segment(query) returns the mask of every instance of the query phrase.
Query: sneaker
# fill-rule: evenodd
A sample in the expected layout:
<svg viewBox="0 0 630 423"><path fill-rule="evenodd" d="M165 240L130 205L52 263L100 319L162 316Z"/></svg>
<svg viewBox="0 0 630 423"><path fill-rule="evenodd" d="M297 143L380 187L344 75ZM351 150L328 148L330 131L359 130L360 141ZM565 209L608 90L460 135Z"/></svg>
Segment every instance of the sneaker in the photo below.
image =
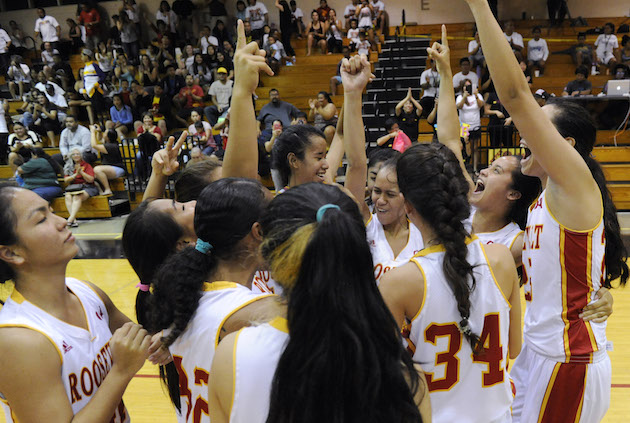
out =
<svg viewBox="0 0 630 423"><path fill-rule="evenodd" d="M294 66L294 63L290 61L287 61L286 64L286 66Z"/></svg>

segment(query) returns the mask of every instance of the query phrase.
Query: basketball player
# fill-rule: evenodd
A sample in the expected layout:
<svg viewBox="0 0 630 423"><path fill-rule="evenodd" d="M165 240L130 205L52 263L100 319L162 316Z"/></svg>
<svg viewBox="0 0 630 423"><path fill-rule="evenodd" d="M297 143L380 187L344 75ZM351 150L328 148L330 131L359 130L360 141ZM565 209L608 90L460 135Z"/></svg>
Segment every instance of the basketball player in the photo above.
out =
<svg viewBox="0 0 630 423"><path fill-rule="evenodd" d="M596 139L596 129L586 110L572 102L556 102L540 108L533 98L521 71L485 0L467 0L476 20L483 50L498 94L522 136L521 145L527 151L522 162L522 173L540 178L544 191L530 208L524 240L523 260L527 306L524 331L524 347L511 372L517 391L514 406L514 420L518 422L555 422L559 421L598 422L604 417L610 401L611 365L606 349L606 323L584 322L579 316L583 307L594 300L596 291L619 277L622 286L628 280L627 252L622 242L614 204L606 187L606 181L600 166L590 155Z"/></svg>
<svg viewBox="0 0 630 423"><path fill-rule="evenodd" d="M212 366L209 390L211 419L213 423L262 423L267 421L316 422L422 422L430 419L423 381L402 345L396 324L378 292L372 271L370 251L365 239L365 227L356 203L335 186L313 183L298 186L273 199L261 222L264 237L261 250L275 280L283 286L287 301L285 314L267 324L242 330L225 338L218 347Z"/></svg>
<svg viewBox="0 0 630 423"><path fill-rule="evenodd" d="M96 422L126 422L130 419L121 397L129 382L148 357L151 338L140 325L134 324L115 307L107 295L93 284L66 277L66 267L78 250L71 232L66 227L66 221L53 213L47 202L29 190L3 185L0 189L0 282L15 281L15 289L0 312L0 396L7 422L77 421Z"/></svg>
<svg viewBox="0 0 630 423"><path fill-rule="evenodd" d="M161 268L153 285L153 294L150 298L150 318L152 331L164 331L163 343L170 348L179 377L180 408L178 418L180 422L209 422L208 397L208 383L214 350L223 336L241 328L253 321L263 322L277 315L282 310L276 306L275 296L254 294L248 286L256 270L260 265L257 252L261 241L259 218L268 201L264 197L269 193L259 182L245 179L224 178L209 185L203 190L195 208L195 232L198 236L195 246L189 246L170 256Z"/></svg>

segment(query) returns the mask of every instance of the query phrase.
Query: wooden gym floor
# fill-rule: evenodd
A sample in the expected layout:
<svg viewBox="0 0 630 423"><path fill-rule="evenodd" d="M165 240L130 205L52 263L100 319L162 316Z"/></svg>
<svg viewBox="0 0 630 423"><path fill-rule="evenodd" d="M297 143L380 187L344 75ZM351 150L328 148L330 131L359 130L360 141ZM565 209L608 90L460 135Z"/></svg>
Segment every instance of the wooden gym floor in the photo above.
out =
<svg viewBox="0 0 630 423"><path fill-rule="evenodd" d="M614 349L610 354L613 367L611 406L606 417L603 421L607 423L618 423L627 422L630 417L630 403L627 398L630 393L630 339L628 335L627 324L630 320L630 288L613 290L615 301L614 312L609 321L607 335L614 343ZM123 259L75 259L69 264L68 275L93 282L102 288L110 297L120 310L133 319L137 278L127 261ZM176 422L175 415L170 402L157 377L157 367L147 363L130 384L124 396L124 400L134 423ZM4 422L4 416L0 415L0 421Z"/></svg>

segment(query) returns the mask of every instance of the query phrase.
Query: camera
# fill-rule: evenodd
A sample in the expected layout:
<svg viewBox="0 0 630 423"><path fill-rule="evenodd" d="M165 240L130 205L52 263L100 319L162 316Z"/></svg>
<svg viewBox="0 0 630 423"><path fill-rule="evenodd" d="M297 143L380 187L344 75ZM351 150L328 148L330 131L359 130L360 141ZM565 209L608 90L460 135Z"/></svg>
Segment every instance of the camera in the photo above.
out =
<svg viewBox="0 0 630 423"><path fill-rule="evenodd" d="M472 85L466 85L465 87L464 85L464 89L468 94L472 94L472 87L473 89Z"/></svg>

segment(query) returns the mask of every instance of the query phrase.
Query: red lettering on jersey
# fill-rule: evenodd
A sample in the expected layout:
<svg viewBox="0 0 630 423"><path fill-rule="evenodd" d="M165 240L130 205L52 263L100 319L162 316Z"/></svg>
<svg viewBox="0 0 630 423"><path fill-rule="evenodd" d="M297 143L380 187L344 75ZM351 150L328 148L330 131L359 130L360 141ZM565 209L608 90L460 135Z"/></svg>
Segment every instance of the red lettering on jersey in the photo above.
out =
<svg viewBox="0 0 630 423"><path fill-rule="evenodd" d="M84 367L81 372L80 380L81 382L81 387L83 392L85 396L89 396L92 395L94 386L93 378L91 373L88 369ZM86 384L86 378L89 383L89 385Z"/></svg>
<svg viewBox="0 0 630 423"><path fill-rule="evenodd" d="M104 377L100 368L96 360L94 360L92 366L92 372L94 377L94 381L97 387L100 387L100 385Z"/></svg>
<svg viewBox="0 0 630 423"><path fill-rule="evenodd" d="M533 207L530 208L530 211L532 211L538 208L542 208L542 201L543 201L542 197L539 197L538 199L533 206Z"/></svg>
<svg viewBox="0 0 630 423"><path fill-rule="evenodd" d="M536 241L534 249L539 249L540 247L540 236L543 230L543 226L545 225L540 224L542 225L535 225L534 229L536 238Z"/></svg>
<svg viewBox="0 0 630 423"><path fill-rule="evenodd" d="M523 250L529 249L534 250L540 249L540 237L543 231L544 225L540 224L533 226L527 226L525 229L525 233L523 246ZM530 239L530 232L532 236Z"/></svg>
<svg viewBox="0 0 630 423"><path fill-rule="evenodd" d="M76 374L72 373L68 375L69 379L69 382L71 394L71 403L73 404L81 400L82 398L77 389L78 378L77 378Z"/></svg>

